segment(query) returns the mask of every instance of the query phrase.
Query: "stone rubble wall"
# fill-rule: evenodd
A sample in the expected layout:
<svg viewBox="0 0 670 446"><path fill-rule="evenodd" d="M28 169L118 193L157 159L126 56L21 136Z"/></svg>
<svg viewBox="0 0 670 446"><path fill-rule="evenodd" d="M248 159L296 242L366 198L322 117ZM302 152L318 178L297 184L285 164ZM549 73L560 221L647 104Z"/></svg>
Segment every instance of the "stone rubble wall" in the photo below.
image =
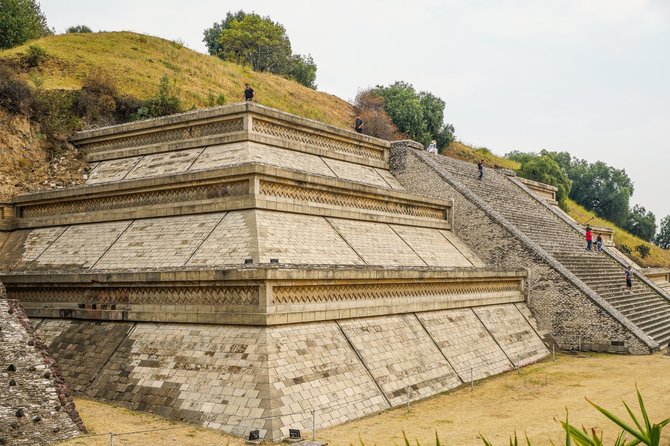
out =
<svg viewBox="0 0 670 446"><path fill-rule="evenodd" d="M526 268L529 272L529 294L528 303L542 333L549 334L561 348L616 352L626 352L634 354L648 354L652 349L653 342L649 340L635 326L626 325L616 318L566 278L569 272L559 270L560 266L552 265L544 254L526 237L515 233L498 219L494 218L495 213L473 197L466 196L439 175L438 170L427 163L412 149L396 145L391 151L391 171L409 192L437 198L454 200L454 224L453 233L469 247L473 252L490 266L506 268Z"/></svg>
<svg viewBox="0 0 670 446"><path fill-rule="evenodd" d="M288 436L288 428L311 430L311 409L315 410L319 429L331 426L453 389L471 379L481 379L542 358L549 353L516 303L484 307L267 327L72 321L43 319L37 330L48 340L50 350L63 364L64 374L78 393L100 400L189 422L239 435L248 435L249 431L259 428L262 438L277 440ZM84 368L78 358L86 357ZM460 325L468 330L454 330Z"/></svg>
<svg viewBox="0 0 670 446"><path fill-rule="evenodd" d="M6 299L4 286L0 282L0 445L25 445L29 446L44 445L75 437L86 430L77 412L68 388L60 373L59 367L47 352L44 344L36 334L18 301Z"/></svg>

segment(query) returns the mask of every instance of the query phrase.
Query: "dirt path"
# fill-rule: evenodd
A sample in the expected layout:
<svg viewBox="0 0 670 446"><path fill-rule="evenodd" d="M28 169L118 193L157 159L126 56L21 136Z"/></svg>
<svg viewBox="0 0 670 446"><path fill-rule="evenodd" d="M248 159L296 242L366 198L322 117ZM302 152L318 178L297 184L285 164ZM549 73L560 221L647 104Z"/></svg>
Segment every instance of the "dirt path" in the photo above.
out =
<svg viewBox="0 0 670 446"><path fill-rule="evenodd" d="M359 435L367 446L403 445L402 430L406 433L412 444L417 440L424 446L434 446L436 430L443 444L462 446L483 445L478 436L480 431L496 445L507 445L509 436L516 430L521 436L526 432L535 445L564 444L558 419L564 419L566 406L574 424L604 429L606 444L611 444L618 433L617 429L585 401L585 396L626 419L622 399L636 409L635 384L639 387L653 422L670 417L670 356L658 354L653 356L561 355L557 361L548 361L477 383L472 391L467 387L414 404L410 409L400 408L342 425L317 431L317 438L334 446L360 445ZM166 420L156 416L131 411L78 398L77 406L86 424L93 433L120 432L160 429L166 430L115 437L114 446L176 445L193 446L223 445L238 446L245 444L243 440L220 433ZM109 434L104 436L75 439L58 445L110 445ZM670 427L664 433L662 445L670 445ZM303 436L311 438L309 432L303 432Z"/></svg>

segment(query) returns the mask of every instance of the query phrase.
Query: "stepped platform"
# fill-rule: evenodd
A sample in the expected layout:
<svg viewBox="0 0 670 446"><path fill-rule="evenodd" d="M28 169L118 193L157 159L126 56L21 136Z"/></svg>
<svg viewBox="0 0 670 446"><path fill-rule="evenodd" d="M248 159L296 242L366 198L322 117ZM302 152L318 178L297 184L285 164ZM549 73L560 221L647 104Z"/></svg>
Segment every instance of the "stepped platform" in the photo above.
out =
<svg viewBox="0 0 670 446"><path fill-rule="evenodd" d="M458 194L483 213L481 217L493 220L504 231L500 235L502 239L514 238L534 257L545 261L553 272L545 271L537 280L545 283L558 273L565 285L575 287L602 312L608 314L653 351L670 343L670 297L662 288L635 270L632 293L625 289L624 271L627 266L606 246L602 254L585 250L584 230L562 212L528 187L528 181L520 181L511 171L486 169L483 180L478 179L476 166L470 163L405 147L396 156L402 159L394 171L405 186L416 192L426 192L417 186L406 164L410 164L406 157L413 157L418 169L432 171L436 177L432 187L439 188L446 184L450 186L450 196ZM566 311L581 311L577 299L573 308L563 303L558 304L562 297L558 293L553 299L539 298L532 307L535 314L544 314L541 325L560 339L562 327L558 317L565 317ZM579 345L610 351L612 345L620 346L623 340L619 334L616 341L611 334L601 333L587 321L576 318L569 324L584 332L580 336ZM492 244L500 246L502 240L473 231L474 219L460 208L459 214L464 219L455 223L454 232L464 240L471 239L469 245L477 254L482 254L482 241L474 239L484 237ZM488 261L496 265L519 265L521 259L512 260L504 253L486 248L489 252ZM561 343L564 348L574 347L574 336L567 336Z"/></svg>
<svg viewBox="0 0 670 446"><path fill-rule="evenodd" d="M310 429L314 410L321 428L453 389L471 379L479 379L539 360L549 353L526 302L529 292L525 268L489 266L453 233L453 201L410 193L389 171L390 143L272 110L250 102L84 132L73 137L91 164L91 174L85 187L24 195L2 205L0 232L0 280L6 283L9 296L22 302L74 392L245 436L257 428L266 441L287 438L289 428Z"/></svg>

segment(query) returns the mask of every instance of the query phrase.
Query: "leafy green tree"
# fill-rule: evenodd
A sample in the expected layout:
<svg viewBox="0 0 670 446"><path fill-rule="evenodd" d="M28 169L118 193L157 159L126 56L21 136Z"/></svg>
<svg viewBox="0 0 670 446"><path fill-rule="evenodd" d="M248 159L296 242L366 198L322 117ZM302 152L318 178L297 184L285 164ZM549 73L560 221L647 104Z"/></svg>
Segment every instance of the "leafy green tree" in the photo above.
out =
<svg viewBox="0 0 670 446"><path fill-rule="evenodd" d="M222 47L219 38L221 33L224 29L228 29L233 21L242 21L247 14L242 9L234 13L230 12L226 13L226 18L219 23L214 23L212 27L205 29L203 42L204 41L208 49L209 54L216 56L222 52Z"/></svg>
<svg viewBox="0 0 670 446"><path fill-rule="evenodd" d="M287 71L291 54L291 45L283 26L267 18L263 18L255 14L248 14L241 20L233 20L228 28L223 30L218 38L222 48L219 56L225 60L245 65L251 65L255 71L267 71L279 74Z"/></svg>
<svg viewBox="0 0 670 446"><path fill-rule="evenodd" d="M303 85L313 89L317 88L315 81L316 81L316 75L317 67L312 58L311 55L303 56L298 54L291 56L289 67L288 76Z"/></svg>
<svg viewBox="0 0 670 446"><path fill-rule="evenodd" d="M33 0L0 0L0 49L5 49L20 45L29 40L45 36L51 34L46 22L46 18L41 11L38 3Z"/></svg>
<svg viewBox="0 0 670 446"><path fill-rule="evenodd" d="M572 182L571 198L580 204L593 211L598 215L611 221L620 226L625 225L629 209L629 202L634 190L633 183L624 170L614 168L600 161L590 164L583 160L573 161L573 165L568 174Z"/></svg>
<svg viewBox="0 0 670 446"><path fill-rule="evenodd" d="M504 158L512 160L517 162L522 165L526 163L532 159L538 158L538 153L526 152L522 152L515 150L504 155Z"/></svg>
<svg viewBox="0 0 670 446"><path fill-rule="evenodd" d="M670 249L670 214L662 219L659 230L654 240L655 244L660 247L664 249Z"/></svg>
<svg viewBox="0 0 670 446"><path fill-rule="evenodd" d="M78 25L74 26L71 26L66 29L66 33L92 33L92 29L89 27L85 25Z"/></svg>
<svg viewBox="0 0 670 446"><path fill-rule="evenodd" d="M567 209L566 202L570 192L572 183L563 168L552 158L546 155L532 157L526 162L522 166L517 172L519 176L529 179L552 185L557 187L557 201L562 209Z"/></svg>
<svg viewBox="0 0 670 446"><path fill-rule="evenodd" d="M454 139L454 127L450 124L444 124L444 114L445 102L438 97L428 92L417 93L412 85L403 81L398 81L386 87L378 86L372 91L384 98L386 111L400 132L406 134L411 138L426 145L434 138L438 144L438 148L443 149Z"/></svg>
<svg viewBox="0 0 670 446"><path fill-rule="evenodd" d="M643 206L636 205L629 211L627 220L624 229L630 232L640 238L647 241L652 241L656 232L656 217L651 211L647 211Z"/></svg>
<svg viewBox="0 0 670 446"><path fill-rule="evenodd" d="M305 86L315 89L315 85L317 67L311 55L304 56L292 54L291 45L285 29L281 24L274 22L268 17L263 17L254 13L246 13L241 10L234 13L228 12L225 19L204 31L204 41L208 48L209 53L227 61L250 66L256 71L269 72L293 79Z"/></svg>

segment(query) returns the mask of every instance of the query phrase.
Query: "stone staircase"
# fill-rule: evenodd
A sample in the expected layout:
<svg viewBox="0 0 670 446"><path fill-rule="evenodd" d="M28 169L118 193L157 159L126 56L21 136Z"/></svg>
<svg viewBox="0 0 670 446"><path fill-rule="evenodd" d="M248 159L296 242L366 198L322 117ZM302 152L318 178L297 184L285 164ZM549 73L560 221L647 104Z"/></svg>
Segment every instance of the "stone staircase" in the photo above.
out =
<svg viewBox="0 0 670 446"><path fill-rule="evenodd" d="M670 339L670 297L647 279L634 272L632 293L627 290L625 284L625 267L610 254L606 247L602 254L586 251L585 240L579 228L555 212L533 195L516 180L500 171L486 169L483 181L478 179L476 165L447 157L420 152L422 156L429 157L443 172L467 188L558 261L630 321L661 346L669 345Z"/></svg>

